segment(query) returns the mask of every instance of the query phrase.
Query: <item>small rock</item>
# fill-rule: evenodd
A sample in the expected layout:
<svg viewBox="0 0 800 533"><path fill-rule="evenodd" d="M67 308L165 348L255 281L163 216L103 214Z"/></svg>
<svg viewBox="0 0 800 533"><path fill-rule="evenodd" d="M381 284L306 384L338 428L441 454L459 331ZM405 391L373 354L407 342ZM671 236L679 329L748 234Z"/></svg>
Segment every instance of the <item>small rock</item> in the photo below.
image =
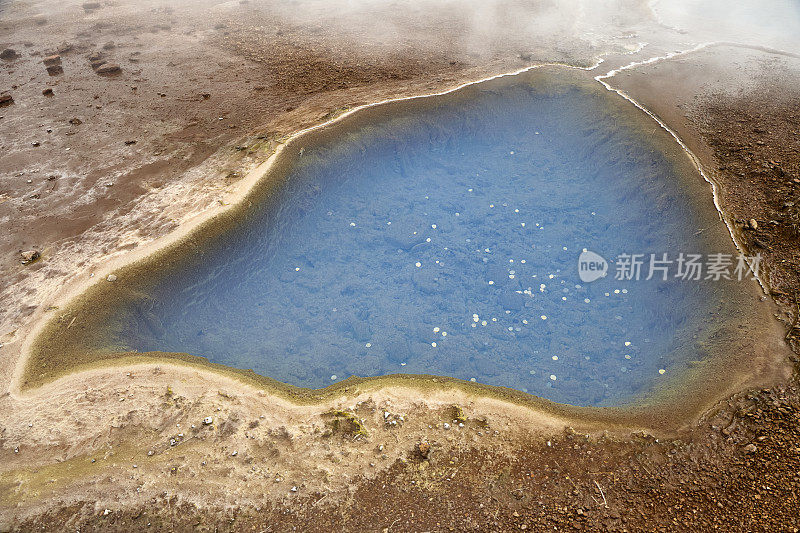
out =
<svg viewBox="0 0 800 533"><path fill-rule="evenodd" d="M104 63L97 68L96 71L98 74L103 75L117 74L121 72L121 68L118 64L112 63Z"/></svg>
<svg viewBox="0 0 800 533"><path fill-rule="evenodd" d="M105 509L103 513L103 516L107 516L107 515L111 514L112 511L109 509Z"/></svg>
<svg viewBox="0 0 800 533"><path fill-rule="evenodd" d="M87 2L82 5L82 6L85 11L90 11L101 8L101 4L98 2Z"/></svg>
<svg viewBox="0 0 800 533"><path fill-rule="evenodd" d="M102 59L102 54L99 52L94 52L86 57L90 61L98 61Z"/></svg>
<svg viewBox="0 0 800 533"><path fill-rule="evenodd" d="M53 90L51 88L47 88L43 90L42 93L45 96L53 96L54 94Z"/></svg>
<svg viewBox="0 0 800 533"><path fill-rule="evenodd" d="M43 62L46 67L54 66L57 65L61 65L61 56L57 54L54 54L43 58Z"/></svg>
<svg viewBox="0 0 800 533"><path fill-rule="evenodd" d="M7 61L11 61L16 59L20 56L19 55L15 50L8 48L7 48L1 51L0 54L0 59L6 60Z"/></svg>
<svg viewBox="0 0 800 533"><path fill-rule="evenodd" d="M9 94L0 94L0 107L3 107L8 106L14 103L13 97Z"/></svg>
<svg viewBox="0 0 800 533"><path fill-rule="evenodd" d="M238 451L233 451L231 454L231 456L235 456L234 457L238 455Z"/></svg>
<svg viewBox="0 0 800 533"><path fill-rule="evenodd" d="M213 423L213 417L209 417L211 416L204 418L203 423L205 425L209 425Z"/></svg>
<svg viewBox="0 0 800 533"><path fill-rule="evenodd" d="M751 218L748 223L748 227L753 230L757 230L758 228L758 224L756 220L756 219Z"/></svg>
<svg viewBox="0 0 800 533"><path fill-rule="evenodd" d="M40 252L36 250L27 250L29 251L24 251L20 253L22 260L22 264L27 264L36 261L40 256Z"/></svg>
<svg viewBox="0 0 800 533"><path fill-rule="evenodd" d="M69 123L73 125L81 125L82 123L82 121L78 118L73 118L69 120Z"/></svg>
<svg viewBox="0 0 800 533"><path fill-rule="evenodd" d="M115 48L116 46L114 42L113 41L109 41L103 45L103 49L106 50L111 50Z"/></svg>
<svg viewBox="0 0 800 533"><path fill-rule="evenodd" d="M112 274L111 274L107 277L107 281L110 282L114 282L118 279L116 275Z"/></svg>
<svg viewBox="0 0 800 533"><path fill-rule="evenodd" d="M448 423L444 423L443 426L445 430L449 430L450 428L450 424Z"/></svg>
<svg viewBox="0 0 800 533"><path fill-rule="evenodd" d="M746 445L743 449L745 452L749 454L754 453L757 451L757 446L751 443L751 444Z"/></svg>
<svg viewBox="0 0 800 533"><path fill-rule="evenodd" d="M63 74L63 69L61 65L50 65L52 66L47 66L46 68L48 75L53 76Z"/></svg>
<svg viewBox="0 0 800 533"><path fill-rule="evenodd" d="M426 441L422 440L417 446L417 448L420 454L423 458L427 458L429 456L430 450L430 444Z"/></svg>

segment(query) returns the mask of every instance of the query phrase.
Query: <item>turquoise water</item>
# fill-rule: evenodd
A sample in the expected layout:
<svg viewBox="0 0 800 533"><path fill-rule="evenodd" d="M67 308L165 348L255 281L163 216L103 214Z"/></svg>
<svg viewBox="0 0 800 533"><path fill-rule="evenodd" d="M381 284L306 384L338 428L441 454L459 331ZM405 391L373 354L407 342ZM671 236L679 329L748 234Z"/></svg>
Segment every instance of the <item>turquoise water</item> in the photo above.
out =
<svg viewBox="0 0 800 533"><path fill-rule="evenodd" d="M611 260L621 253L702 252L697 220L668 158L605 109L603 97L578 88L546 94L522 84L498 90L486 90L418 112L407 111L318 146L305 148L279 191L232 231L208 245L179 270L162 273L147 305L140 304L117 340L134 350L185 352L304 387L319 388L348 377L408 373L444 375L512 388L575 405L610 405L642 393L685 364L676 354L686 347L686 328L698 322L718 297L712 284L669 280L615 281L613 269L607 278L587 284L578 279L577 257L585 247Z"/></svg>

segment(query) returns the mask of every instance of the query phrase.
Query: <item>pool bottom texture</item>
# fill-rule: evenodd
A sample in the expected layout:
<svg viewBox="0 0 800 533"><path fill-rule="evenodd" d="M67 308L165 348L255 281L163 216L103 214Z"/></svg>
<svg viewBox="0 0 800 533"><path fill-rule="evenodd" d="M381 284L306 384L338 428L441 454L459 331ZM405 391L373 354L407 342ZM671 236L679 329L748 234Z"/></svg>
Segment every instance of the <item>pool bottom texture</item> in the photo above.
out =
<svg viewBox="0 0 800 533"><path fill-rule="evenodd" d="M685 188L687 165L675 163L649 134L659 128L652 122L648 131L608 107L609 95L576 86L546 89L522 82L481 89L416 110L405 109L303 149L275 192L231 230L215 238L150 284L147 297L118 310L119 325L111 329L109 343L127 350L181 352L255 372L300 387L321 388L351 376L376 376L400 373L442 375L513 388L559 402L582 406L619 404L643 395L707 355L703 340L719 328L732 283L674 279L646 279L646 263L640 280L617 281L613 262L619 254L667 254L733 251L712 249L705 235L725 230L708 197L700 203ZM608 277L587 284L578 279L577 260L585 248L610 260ZM710 219L717 229L705 233Z"/></svg>

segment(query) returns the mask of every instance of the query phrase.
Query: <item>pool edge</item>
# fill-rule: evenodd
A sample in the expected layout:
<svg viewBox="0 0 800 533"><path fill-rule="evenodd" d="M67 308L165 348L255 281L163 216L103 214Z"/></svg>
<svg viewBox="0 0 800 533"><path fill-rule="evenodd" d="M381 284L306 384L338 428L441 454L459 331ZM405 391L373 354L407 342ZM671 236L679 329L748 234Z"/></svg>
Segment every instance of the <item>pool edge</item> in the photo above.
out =
<svg viewBox="0 0 800 533"><path fill-rule="evenodd" d="M664 431L677 429L705 412L721 399L747 386L759 386L772 381L782 373L753 374L745 371L722 386L711 368L699 368L693 380L707 383L709 389L695 392L691 401L684 401L685 390L671 389L651 398L647 403L636 403L612 408L578 407L557 403L512 389L466 382L454 378L426 376L393 375L370 378L351 378L319 390L306 389L290 386L252 372L216 364L195 356L154 352L142 355L95 353L96 358L86 363L70 364L39 381L34 373L42 368L34 366L33 353L45 339L46 329L58 319L41 310L26 337L11 386L17 393L31 393L41 386L92 368L102 368L133 364L156 363L185 366L228 376L295 403L316 404L347 394L348 387L357 387L361 390L377 391L385 387L398 385L414 390L424 390L432 386L442 388L446 384L467 394L496 398L580 423L650 428ZM200 242L224 232L253 205L251 200L260 195L267 194L276 183L270 179L292 162L292 150L303 150L298 144L308 133L322 131L363 110L451 94L475 85L548 67L589 72L593 69L566 65L543 64L461 85L450 90L424 95L387 100L354 108L321 124L299 131L278 147L272 155L245 178L246 186L239 192L237 201L226 208L189 224L180 231L109 264L105 272L92 282L77 283L58 300L65 303L64 311L78 306L96 290L109 290L111 284L103 280L110 271L119 272L118 283L123 284L126 276L135 270L169 261L172 254L178 247L186 251ZM671 134L693 161L695 167L705 179L700 163L677 136L651 113L630 98L606 87L632 103ZM767 351L781 349L777 345L766 347ZM774 329L776 324L764 324L764 328Z"/></svg>

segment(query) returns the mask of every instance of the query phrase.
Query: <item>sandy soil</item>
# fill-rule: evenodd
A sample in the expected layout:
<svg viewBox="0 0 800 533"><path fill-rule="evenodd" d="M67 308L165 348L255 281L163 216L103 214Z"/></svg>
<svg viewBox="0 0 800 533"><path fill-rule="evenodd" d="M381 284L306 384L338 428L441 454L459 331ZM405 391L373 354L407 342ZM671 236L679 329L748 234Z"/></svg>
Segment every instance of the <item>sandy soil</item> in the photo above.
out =
<svg viewBox="0 0 800 533"><path fill-rule="evenodd" d="M2 5L2 48L15 48L20 58L0 61L0 92L12 94L14 103L0 109L0 247L2 347L0 357L0 529L161 530L493 530L558 528L628 530L797 530L800 480L800 401L796 376L771 388L744 392L723 402L683 432L665 439L627 428L570 427L570 422L509 404L449 390L418 397L399 387L348 395L323 405L294 405L228 378L170 365L139 365L84 372L23 395L13 390L12 378L33 315L42 313L71 283L223 207L245 174L268 156L285 135L321 121L346 106L442 89L542 59L587 64L600 53L613 52L598 73L696 44L663 28L663 41L637 51L636 24L624 18L597 42L541 36L534 50L513 31L476 49L456 40L470 21L410 10L400 18L397 33L408 36L403 47L379 33L324 25L289 23L278 13L244 3L199 3L192 11L120 1L86 9L73 1L54 7L27 1ZM795 58L748 49L712 48L625 70L608 81L651 109L685 140L722 187L721 205L740 226L741 244L768 252L771 289L784 310L790 342L796 333L797 243L793 193L800 178L796 100L800 70ZM86 57L96 51L122 67L118 74L98 75ZM49 76L41 60L63 45L63 74ZM38 250L43 257L23 266L19 251Z"/></svg>

